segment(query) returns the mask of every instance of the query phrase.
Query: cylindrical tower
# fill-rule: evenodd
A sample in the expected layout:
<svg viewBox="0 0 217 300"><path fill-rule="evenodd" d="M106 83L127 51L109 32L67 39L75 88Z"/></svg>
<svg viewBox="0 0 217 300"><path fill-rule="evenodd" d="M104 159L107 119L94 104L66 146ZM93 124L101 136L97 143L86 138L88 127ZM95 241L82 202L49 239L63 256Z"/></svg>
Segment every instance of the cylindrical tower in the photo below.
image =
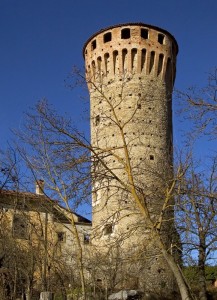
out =
<svg viewBox="0 0 217 300"><path fill-rule="evenodd" d="M146 272L146 280L139 283L148 290L155 290L159 294L166 289L172 293L173 287L173 277L152 241L151 229L142 215L132 194L134 188L142 203L147 207L152 222L158 222L162 214L164 219L160 230L162 237L169 248L172 242L173 215L171 201L167 209L163 208L164 202L164 192L172 173L172 106L171 97L173 84L175 79L176 57L178 50L177 42L170 33L157 27L141 23L128 23L114 26L101 30L88 39L84 47L84 53L86 68L86 76L90 95L91 137L93 163L92 167L93 193L92 201L93 209L93 232L92 243L98 247L110 251L116 249L118 257L131 258L135 265L135 259L140 252L140 265L136 264L138 269L130 271L135 278L131 282L138 282L138 272Z"/></svg>

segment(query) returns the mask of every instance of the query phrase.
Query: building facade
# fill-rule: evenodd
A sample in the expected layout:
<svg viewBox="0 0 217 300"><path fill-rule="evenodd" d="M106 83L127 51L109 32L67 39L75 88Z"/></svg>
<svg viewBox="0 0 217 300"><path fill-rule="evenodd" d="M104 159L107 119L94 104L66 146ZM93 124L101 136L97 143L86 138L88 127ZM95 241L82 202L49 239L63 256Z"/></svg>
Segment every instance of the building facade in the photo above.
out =
<svg viewBox="0 0 217 300"><path fill-rule="evenodd" d="M12 191L8 190L0 190L0 291L0 299L18 298L25 294L28 299L39 299L39 292L44 291L52 291L60 294L61 289L66 293L69 284L73 284L79 281L78 269L76 259L77 251L77 245L73 227L71 220L73 214L73 218L76 227L84 254L89 252L89 239L91 228L91 222L85 218L62 207L55 201L48 198L42 191L43 190L36 184L36 193Z"/></svg>
<svg viewBox="0 0 217 300"><path fill-rule="evenodd" d="M161 236L168 248L172 245L175 234L173 219L172 198L165 209L165 189L173 175L172 130L172 92L176 70L176 58L178 51L178 46L176 41L170 33L160 28L142 23L127 23L103 29L89 38L84 47L83 53L85 58L86 76L90 97L91 137L92 149L92 171L93 193L92 202L93 208L92 225L93 223L92 244L102 251L109 253L116 251L116 256L119 260L128 261L125 265L129 272L128 284L134 282L133 287L141 287L148 291L154 291L160 295L166 290L171 297L175 288L173 277L152 239L152 230L140 210L134 196L139 197L140 204L147 208L152 223L158 222L163 213L163 221L160 228ZM122 279L122 286L125 284Z"/></svg>

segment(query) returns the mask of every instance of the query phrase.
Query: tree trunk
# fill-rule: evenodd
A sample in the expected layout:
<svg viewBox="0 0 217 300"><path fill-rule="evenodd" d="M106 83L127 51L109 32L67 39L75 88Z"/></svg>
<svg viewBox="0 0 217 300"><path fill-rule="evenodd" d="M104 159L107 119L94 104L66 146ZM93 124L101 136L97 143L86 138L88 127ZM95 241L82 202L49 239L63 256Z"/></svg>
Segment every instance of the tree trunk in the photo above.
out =
<svg viewBox="0 0 217 300"><path fill-rule="evenodd" d="M178 267L172 255L168 253L165 249L161 249L161 251L164 257L173 273L180 291L181 297L182 300L192 300L193 298L190 293L188 288L186 284L181 271Z"/></svg>
<svg viewBox="0 0 217 300"><path fill-rule="evenodd" d="M25 292L26 300L31 300L31 290L29 284Z"/></svg>
<svg viewBox="0 0 217 300"><path fill-rule="evenodd" d="M83 257L83 248L82 250L81 242L76 225L73 216L71 216L70 221L71 221L72 229L74 235L76 240L77 246L77 253L76 257L78 265L80 278L81 282L81 284L82 296L79 298L82 300L86 300L86 293L85 278L84 274ZM66 203L67 205L68 210L70 211L70 206L69 208L68 203Z"/></svg>
<svg viewBox="0 0 217 300"><path fill-rule="evenodd" d="M205 262L206 258L205 247L205 242L200 240L199 253L198 263L199 285L199 299L202 300L207 300L206 282L205 273Z"/></svg>

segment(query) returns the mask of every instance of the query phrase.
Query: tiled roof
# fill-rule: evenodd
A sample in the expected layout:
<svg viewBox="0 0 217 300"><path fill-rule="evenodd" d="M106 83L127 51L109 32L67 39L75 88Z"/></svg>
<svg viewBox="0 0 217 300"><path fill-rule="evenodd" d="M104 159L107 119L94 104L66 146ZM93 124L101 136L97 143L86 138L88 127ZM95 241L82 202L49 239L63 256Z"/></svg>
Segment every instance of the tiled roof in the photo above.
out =
<svg viewBox="0 0 217 300"><path fill-rule="evenodd" d="M20 208L18 209L29 210L38 210L42 212L48 212L53 213L56 218L61 221L67 223L67 218L65 214L59 210L58 211L58 207L62 210L69 213L72 213L77 216L79 221L76 223L86 223L91 224L91 221L76 213L72 211L67 210L66 208L59 204L57 200L50 199L49 197L45 195L41 195L29 192L22 191L6 190L0 189L0 206L4 204L4 205L11 206L15 207L15 205ZM23 202L25 199L25 203ZM17 201L12 201L15 200Z"/></svg>

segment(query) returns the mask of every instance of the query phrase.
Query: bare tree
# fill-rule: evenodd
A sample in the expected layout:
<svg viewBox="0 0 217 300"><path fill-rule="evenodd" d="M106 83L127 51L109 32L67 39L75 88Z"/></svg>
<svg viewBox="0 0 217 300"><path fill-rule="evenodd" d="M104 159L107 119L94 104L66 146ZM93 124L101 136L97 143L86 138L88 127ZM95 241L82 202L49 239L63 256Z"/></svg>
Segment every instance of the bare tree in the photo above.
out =
<svg viewBox="0 0 217 300"><path fill-rule="evenodd" d="M196 264L198 267L200 277L201 299L206 299L205 266L214 253L216 246L216 235L215 235L216 221L216 157L206 161L204 155L199 165L196 164L193 153L190 156L189 170L186 174L186 177L181 184L183 189L179 197L181 201L177 207L179 211L179 216L178 220L180 221L182 230L182 235L184 246L184 253L188 258L196 260ZM217 115L217 68L215 67L208 75L207 82L202 88L198 87L191 87L185 92L177 92L181 109L181 117L185 120L190 121L191 129L185 133L188 138L187 144L193 146L195 141L200 140L201 137L205 135L209 141L216 139L217 129L216 119ZM183 219L188 221L184 223L179 220ZM214 147L213 152L216 152Z"/></svg>
<svg viewBox="0 0 217 300"><path fill-rule="evenodd" d="M64 128L74 132L79 139L79 135L71 125L69 121L58 116L54 115L54 111L50 110L46 111L46 102L41 102L37 107L38 115L28 114L26 116L25 129L21 132L17 133L20 139L20 143L17 147L17 152L24 161L29 172L28 174L30 182L34 182L39 178L43 178L45 185L42 192L47 196L47 200L52 199L51 203L55 198L57 202L65 207L65 214L71 224L71 233L76 242L75 249L77 250L72 249L72 253L75 257L77 264L76 268L80 274L80 278L83 296L86 300L86 294L84 268L83 245L83 237L80 236L76 223L77 221L73 213L81 203L88 203L90 196L90 182L91 174L89 173L90 165L90 159L89 150L84 147L83 148L76 142L72 140L70 136L64 133L60 133L58 129L64 124ZM54 207L62 213L62 209L58 204ZM42 113L48 114L47 116Z"/></svg>
<svg viewBox="0 0 217 300"><path fill-rule="evenodd" d="M217 117L217 68L215 67L213 71L209 73L208 77L208 81L206 85L201 88L195 87L191 87L185 92L177 92L177 95L180 100L180 104L182 113L184 113L183 116L191 121L194 127L192 132L198 136L198 134L203 134L207 135L211 139L216 139L217 133L217 121L216 123Z"/></svg>
<svg viewBox="0 0 217 300"><path fill-rule="evenodd" d="M19 187L20 181L19 179L21 175L20 164L20 162L17 154L15 150L10 146L9 146L7 150L3 151L4 150L0 150L0 190L3 189L10 189L17 190Z"/></svg>
<svg viewBox="0 0 217 300"><path fill-rule="evenodd" d="M178 229L181 237L183 248L183 253L185 260L188 264L196 263L198 269L199 281L198 289L200 290L199 298L202 300L207 300L207 294L205 272L205 268L209 261L213 262L216 260L215 255L217 244L217 236L216 232L217 226L217 193L217 161L216 157L212 159L208 166L208 170L205 170L205 166L196 166L196 165L191 156L188 170L183 178L179 183L179 192L177 198L177 204L176 208L177 212L177 218L176 220Z"/></svg>
<svg viewBox="0 0 217 300"><path fill-rule="evenodd" d="M171 249L162 237L162 232L166 223L173 219L173 201L176 191L177 182L183 177L185 170L179 168L175 176L172 176L171 167L166 164L165 172L159 172L147 165L145 169L155 173L159 181L158 186L159 190L149 189L140 182L140 176L143 171L139 165L133 166L131 159L131 141L126 140L124 132L125 126L129 121L123 124L118 117L118 107L112 99L108 99L100 88L94 86L100 98L110 110L112 113L109 117L116 126L117 134L121 142L121 150L116 148L106 147L102 148L96 145L91 145L85 137L71 124L71 120L61 117L44 101L39 102L36 108L36 112L28 113L24 129L19 135L22 141L32 149L27 154L26 149L19 147L19 151L36 177L44 178L51 192L57 192L61 199L69 210L73 207L69 205L69 200L76 196L80 199L89 197L90 193L90 182L97 179L99 182L99 177L103 178L103 182L116 186L118 190L124 191L132 200L133 205L142 217L144 223L150 234L152 242L152 249L155 245L159 252L158 254L162 255L175 276L179 289L183 299L191 299L191 296L186 285L183 275L174 258ZM77 258L81 274L81 280L83 288L83 295L85 300L85 281L83 273L83 254L79 239L77 239L79 249ZM151 193L156 193L161 200L158 205L157 212L153 215L150 209L149 199ZM121 165L120 168L125 171L126 176L121 177L119 172L109 166L108 159L117 159ZM132 118L138 112L138 106L133 113ZM121 98L123 102L124 94L122 90ZM90 168L91 161L94 167ZM163 165L157 168L163 169ZM73 225L75 220L71 220ZM76 230L73 234L77 235ZM106 114L102 117L106 118ZM101 188L105 191L105 187Z"/></svg>

